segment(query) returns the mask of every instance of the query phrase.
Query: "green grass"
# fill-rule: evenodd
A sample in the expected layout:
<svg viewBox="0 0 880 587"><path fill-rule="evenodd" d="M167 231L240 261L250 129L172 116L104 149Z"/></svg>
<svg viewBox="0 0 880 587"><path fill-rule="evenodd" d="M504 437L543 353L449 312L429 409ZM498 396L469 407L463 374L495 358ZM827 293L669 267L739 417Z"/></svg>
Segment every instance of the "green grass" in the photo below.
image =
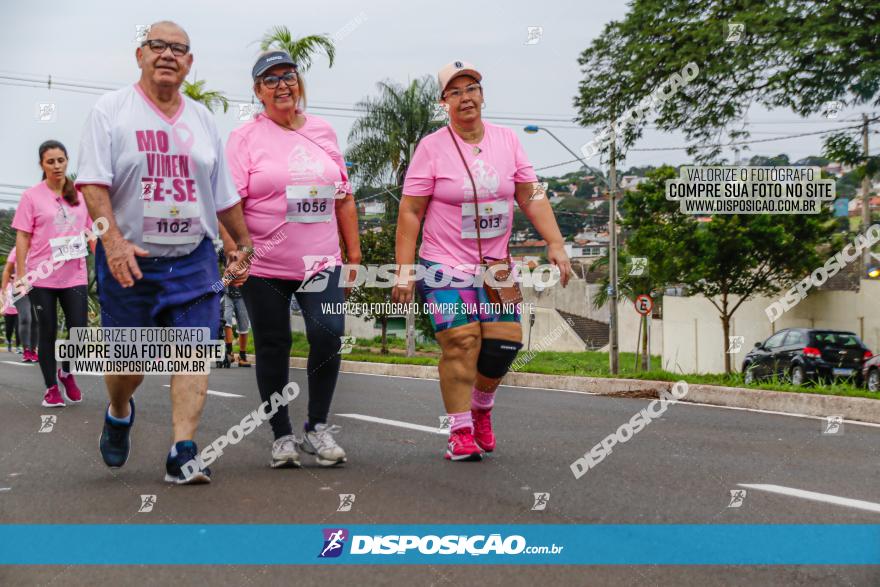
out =
<svg viewBox="0 0 880 587"><path fill-rule="evenodd" d="M618 378L629 379L671 381L683 380L689 383L770 390L774 391L831 395L880 399L880 395L849 383L820 384L798 387L779 380L768 380L746 386L743 382L742 374L681 374L656 368L661 364L660 357L652 357L651 362L655 366L651 371L643 372L635 369L635 353L620 353ZM593 377L610 377L608 353L598 352L538 352L533 355L521 352L514 371L528 373ZM431 354L427 356L406 357L401 354L381 355L379 338L371 339L358 338L351 353L343 355L343 360L397 364L438 365L439 346L435 344L417 344L417 352ZM309 346L304 333L294 332L291 356L304 357L308 355ZM389 349L400 351L405 349L405 340L395 337L389 337ZM253 341L249 338L248 349L253 354Z"/></svg>

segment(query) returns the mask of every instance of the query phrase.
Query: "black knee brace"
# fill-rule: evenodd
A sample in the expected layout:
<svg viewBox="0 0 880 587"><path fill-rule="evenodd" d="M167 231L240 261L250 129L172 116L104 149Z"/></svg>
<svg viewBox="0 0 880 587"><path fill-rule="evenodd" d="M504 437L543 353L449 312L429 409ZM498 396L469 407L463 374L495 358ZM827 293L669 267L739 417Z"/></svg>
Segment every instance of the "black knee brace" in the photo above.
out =
<svg viewBox="0 0 880 587"><path fill-rule="evenodd" d="M482 339L480 352L478 357L477 368L478 373L488 378L495 379L501 378L507 373L517 354L523 345L520 343L511 341L494 339Z"/></svg>

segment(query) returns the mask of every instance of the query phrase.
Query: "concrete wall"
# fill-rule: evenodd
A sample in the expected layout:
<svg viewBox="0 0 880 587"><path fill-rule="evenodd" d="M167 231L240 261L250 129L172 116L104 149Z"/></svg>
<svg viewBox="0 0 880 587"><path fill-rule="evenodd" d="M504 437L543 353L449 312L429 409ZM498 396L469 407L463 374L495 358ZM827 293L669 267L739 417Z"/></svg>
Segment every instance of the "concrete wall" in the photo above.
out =
<svg viewBox="0 0 880 587"><path fill-rule="evenodd" d="M586 345L583 341L557 312L553 309L536 307L535 312L535 323L531 328L528 314L524 314L522 318L523 332L523 350L574 352L586 351Z"/></svg>
<svg viewBox="0 0 880 587"><path fill-rule="evenodd" d="M742 349L732 356L734 367L738 371L747 352L758 341L762 341L778 330L791 327L827 328L855 332L873 352L880 352L880 281L862 280L859 292L832 291L815 291L771 325L764 310L773 299L761 298L748 301L739 308L731 320L730 336L743 335L745 339ZM672 371L707 373L723 373L724 353L727 349L718 312L710 302L702 297L682 297L664 296L663 368Z"/></svg>
<svg viewBox="0 0 880 587"><path fill-rule="evenodd" d="M593 301L600 286L596 284L587 284L585 280L573 277L565 288L558 284L541 291L526 287L522 288L525 303L531 303L538 307L557 309L607 323L609 319L609 311L607 305L599 309L593 308Z"/></svg>
<svg viewBox="0 0 880 587"><path fill-rule="evenodd" d="M618 318L619 322L618 337L619 348L620 352L635 352L640 347L639 328L641 316L636 311L632 301L621 301L618 306ZM651 339L649 349L650 354L656 356L662 355L664 321L649 318Z"/></svg>

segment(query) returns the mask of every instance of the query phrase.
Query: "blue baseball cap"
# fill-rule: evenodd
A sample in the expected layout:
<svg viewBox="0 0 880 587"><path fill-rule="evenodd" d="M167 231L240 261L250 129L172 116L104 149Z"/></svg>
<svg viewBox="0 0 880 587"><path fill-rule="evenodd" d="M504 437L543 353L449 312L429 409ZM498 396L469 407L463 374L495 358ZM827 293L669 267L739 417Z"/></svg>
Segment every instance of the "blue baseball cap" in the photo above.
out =
<svg viewBox="0 0 880 587"><path fill-rule="evenodd" d="M296 69L297 65L286 51L273 51L264 54L259 57L253 67L252 72L252 76L254 80L265 73L269 69L277 65L289 65Z"/></svg>

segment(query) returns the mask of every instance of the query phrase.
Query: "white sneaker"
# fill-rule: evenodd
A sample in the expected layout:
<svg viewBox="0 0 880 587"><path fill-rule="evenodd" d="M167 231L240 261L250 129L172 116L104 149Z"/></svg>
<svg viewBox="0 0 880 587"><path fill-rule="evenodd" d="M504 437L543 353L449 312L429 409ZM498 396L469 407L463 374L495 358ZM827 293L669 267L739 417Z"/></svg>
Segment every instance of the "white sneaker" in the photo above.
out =
<svg viewBox="0 0 880 587"><path fill-rule="evenodd" d="M318 464L324 466L332 466L346 462L346 455L344 450L335 441L332 434L337 433L342 429L336 425L328 426L325 424L317 424L314 431L304 433L302 440L298 442L298 446L302 451L315 456Z"/></svg>
<svg viewBox="0 0 880 587"><path fill-rule="evenodd" d="M272 468L302 467L296 449L297 438L293 435L286 435L274 441L272 448Z"/></svg>

